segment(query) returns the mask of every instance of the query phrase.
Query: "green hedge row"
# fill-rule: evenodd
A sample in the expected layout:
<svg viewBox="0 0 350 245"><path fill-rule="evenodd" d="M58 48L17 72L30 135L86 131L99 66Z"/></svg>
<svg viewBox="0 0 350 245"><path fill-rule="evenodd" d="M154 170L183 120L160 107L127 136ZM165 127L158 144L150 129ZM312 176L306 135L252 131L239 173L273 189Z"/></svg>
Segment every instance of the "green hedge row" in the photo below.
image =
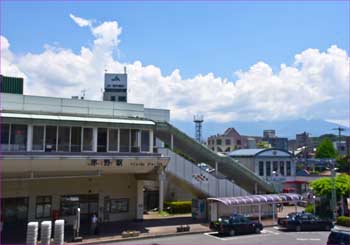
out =
<svg viewBox="0 0 350 245"><path fill-rule="evenodd" d="M350 227L350 217L344 216L339 216L338 218L337 216L336 224L339 225L343 226Z"/></svg>
<svg viewBox="0 0 350 245"><path fill-rule="evenodd" d="M192 201L174 201L172 202L165 202L164 204L165 208L169 213L176 214L187 213L191 213Z"/></svg>

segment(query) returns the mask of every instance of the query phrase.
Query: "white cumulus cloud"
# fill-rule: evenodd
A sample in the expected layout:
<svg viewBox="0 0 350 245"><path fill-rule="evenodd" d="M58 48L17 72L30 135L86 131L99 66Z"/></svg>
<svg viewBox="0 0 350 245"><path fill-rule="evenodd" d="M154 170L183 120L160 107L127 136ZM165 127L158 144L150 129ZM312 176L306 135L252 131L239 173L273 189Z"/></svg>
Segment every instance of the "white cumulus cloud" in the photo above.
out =
<svg viewBox="0 0 350 245"><path fill-rule="evenodd" d="M346 52L334 45L323 51L316 49L308 49L295 55L293 64L281 64L278 72L273 72L271 66L262 61L258 61L247 70L235 72L238 78L235 82L216 76L212 73L199 74L191 78L182 78L180 70L175 70L169 74L163 74L159 67L152 65L144 66L140 60L132 63L123 63L116 59L114 53L118 48L122 29L116 21L110 21L95 25L91 21L70 14L76 24L82 27L89 27L94 40L92 47L81 47L80 52L75 52L65 47L55 48L48 46L43 52L35 54L15 55L10 50L10 45L5 37L1 37L2 45L1 55L2 63L2 74L11 75L21 74L26 77L26 93L36 95L57 96L68 97L79 94L82 89L87 89L87 97L91 99L101 99L101 89L103 85L104 68L111 72L122 72L125 65L127 67L129 79L129 102L136 103L142 103L149 107L167 108L171 110L172 119L183 120L191 120L193 115L197 113L204 114L206 120L220 121L243 120L259 120L305 118L318 118L336 121L348 122L349 70L349 57Z"/></svg>
<svg viewBox="0 0 350 245"><path fill-rule="evenodd" d="M72 14L69 15L72 20L81 27L90 26L91 26L91 20L87 20L80 17L78 17Z"/></svg>

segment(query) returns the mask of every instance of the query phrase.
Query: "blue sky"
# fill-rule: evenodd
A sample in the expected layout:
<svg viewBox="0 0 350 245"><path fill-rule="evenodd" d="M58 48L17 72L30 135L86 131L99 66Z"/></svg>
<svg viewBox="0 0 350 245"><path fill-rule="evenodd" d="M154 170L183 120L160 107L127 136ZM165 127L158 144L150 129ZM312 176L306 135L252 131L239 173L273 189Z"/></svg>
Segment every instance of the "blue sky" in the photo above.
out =
<svg viewBox="0 0 350 245"><path fill-rule="evenodd" d="M100 99L105 67L110 72L122 72L125 65L128 71L128 97L130 103L141 103L148 107L171 109L171 119L191 122L194 114L203 114L206 120L221 123L236 121L269 121L303 119L320 119L349 126L349 87L350 1L279 2L275 1L223 2L186 2L182 1L159 2L113 2L67 2L41 1L35 2L1 1L1 71L3 75L21 76L25 78L25 94L66 97L79 94L82 89L87 89L87 99Z"/></svg>
<svg viewBox="0 0 350 245"><path fill-rule="evenodd" d="M293 62L294 55L308 48L327 49L332 43L349 52L349 2L344 1L332 2L295 2L279 3L274 1L261 3L253 2L244 3L240 2L169 2L165 3L157 2L115 2L109 1L100 3L88 2L73 3L69 2L16 2L4 1L2 5L1 22L3 35L10 40L12 51L19 54L30 52L36 53L42 51L44 44L58 44L76 51L83 45L92 45L93 39L87 29L78 29L68 16L72 13L87 19L94 19L98 22L116 20L123 29L118 60L129 62L140 60L145 64L152 64L161 68L163 73L167 74L177 68L181 69L181 74L185 78L200 74L212 72L217 76L233 79L235 70L245 70L258 61L263 61L271 65L274 70L278 69L280 64Z"/></svg>

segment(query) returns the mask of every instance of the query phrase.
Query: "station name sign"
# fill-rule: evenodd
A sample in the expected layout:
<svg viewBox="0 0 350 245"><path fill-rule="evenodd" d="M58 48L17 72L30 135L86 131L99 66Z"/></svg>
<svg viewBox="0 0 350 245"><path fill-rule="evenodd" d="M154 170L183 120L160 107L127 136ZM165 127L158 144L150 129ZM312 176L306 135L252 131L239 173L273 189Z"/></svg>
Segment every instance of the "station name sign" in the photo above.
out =
<svg viewBox="0 0 350 245"><path fill-rule="evenodd" d="M88 166L94 166L113 167L111 166L120 167L125 167L126 165L132 167L153 167L158 165L157 162L147 161L138 161L128 160L126 161L122 159L92 159L92 160L88 162Z"/></svg>

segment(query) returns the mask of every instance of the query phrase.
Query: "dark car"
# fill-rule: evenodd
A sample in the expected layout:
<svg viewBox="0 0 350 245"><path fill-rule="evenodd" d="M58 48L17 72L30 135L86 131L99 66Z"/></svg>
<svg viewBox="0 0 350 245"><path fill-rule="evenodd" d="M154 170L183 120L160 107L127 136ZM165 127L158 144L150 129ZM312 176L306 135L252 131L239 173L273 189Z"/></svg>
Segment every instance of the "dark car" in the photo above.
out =
<svg viewBox="0 0 350 245"><path fill-rule="evenodd" d="M302 230L325 230L329 231L334 226L331 220L327 220L321 219L314 215L310 213L305 213L301 212L303 213L291 213L285 218L279 218L278 220L278 224L283 227L289 230L301 231Z"/></svg>
<svg viewBox="0 0 350 245"><path fill-rule="evenodd" d="M341 230L337 230L333 229L329 235L328 238L327 245L336 244L350 244L350 229L349 231Z"/></svg>
<svg viewBox="0 0 350 245"><path fill-rule="evenodd" d="M258 233L260 233L263 228L262 224L256 221L251 220L246 217L242 215L235 215L230 217L226 216L220 217L218 221L210 223L210 228L215 231L218 231L219 235L228 235L233 236L237 234Z"/></svg>

